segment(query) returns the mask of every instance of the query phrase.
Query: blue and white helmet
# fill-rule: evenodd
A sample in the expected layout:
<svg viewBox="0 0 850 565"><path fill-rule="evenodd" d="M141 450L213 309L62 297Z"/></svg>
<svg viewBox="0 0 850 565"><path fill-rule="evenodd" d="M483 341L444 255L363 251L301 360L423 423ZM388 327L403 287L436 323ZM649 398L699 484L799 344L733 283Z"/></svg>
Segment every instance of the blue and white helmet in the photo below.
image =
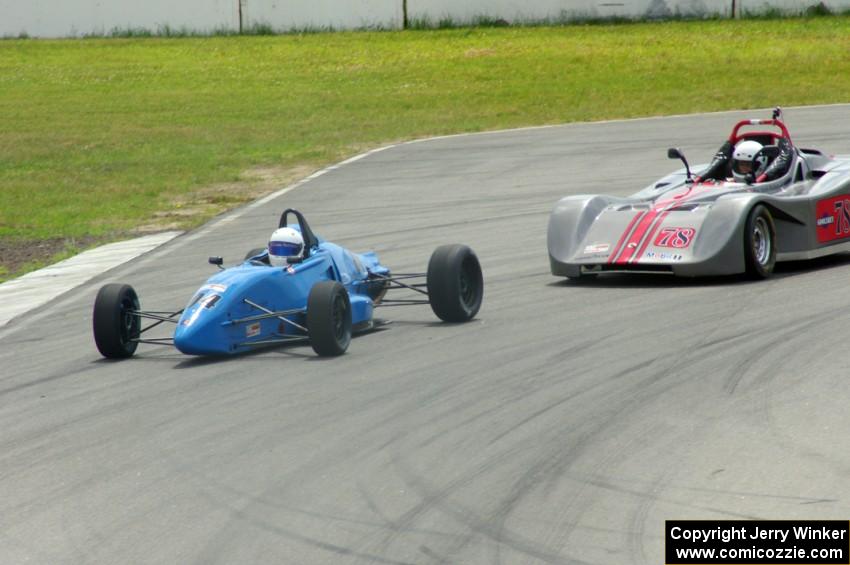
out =
<svg viewBox="0 0 850 565"><path fill-rule="evenodd" d="M271 236L268 244L269 260L272 265L277 266L286 266L290 257L302 257L304 249L304 240L302 234L294 228L284 227L276 230Z"/></svg>

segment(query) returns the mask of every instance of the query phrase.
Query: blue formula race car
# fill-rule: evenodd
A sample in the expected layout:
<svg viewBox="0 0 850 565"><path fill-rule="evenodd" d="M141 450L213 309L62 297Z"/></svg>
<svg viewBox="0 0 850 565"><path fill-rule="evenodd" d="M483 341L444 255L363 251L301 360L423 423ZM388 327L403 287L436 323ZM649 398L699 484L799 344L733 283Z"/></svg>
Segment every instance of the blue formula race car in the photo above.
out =
<svg viewBox="0 0 850 565"><path fill-rule="evenodd" d="M146 311L141 309L138 296L130 285L113 283L102 286L95 300L93 315L94 342L103 357L116 359L132 357L139 343L172 344L181 352L192 355L233 355L262 347L307 340L319 356L340 355L347 350L352 334L374 328L379 322L372 316L377 307L422 304L429 304L436 315L445 322L464 322L473 318L481 306L483 294L483 278L478 258L468 246L454 244L439 246L431 256L426 273L394 274L371 252L358 254L315 236L301 212L288 208L281 216L278 231L295 236L302 244L295 254L276 264L277 242L272 241L268 247L251 250L241 264L225 269L221 257L210 257L209 262L221 269L193 295L185 309L175 311ZM145 337L145 333L163 323L177 324L173 337ZM409 296L396 299L384 298L389 290L404 290ZM288 224L290 215L296 219L296 223ZM143 319L152 321L143 328Z"/></svg>

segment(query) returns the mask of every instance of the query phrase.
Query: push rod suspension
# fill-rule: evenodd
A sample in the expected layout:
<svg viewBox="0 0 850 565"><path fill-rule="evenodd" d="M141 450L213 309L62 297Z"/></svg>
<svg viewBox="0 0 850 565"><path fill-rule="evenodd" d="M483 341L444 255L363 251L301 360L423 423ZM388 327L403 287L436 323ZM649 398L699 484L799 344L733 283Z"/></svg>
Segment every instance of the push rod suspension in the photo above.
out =
<svg viewBox="0 0 850 565"><path fill-rule="evenodd" d="M298 329L306 333L309 331L305 327L285 317L282 312L275 312L266 308L247 299L243 299L245 303L253 307L266 313L269 317L273 317L277 318L283 322L289 324ZM301 310L297 310L295 311L286 311L294 313Z"/></svg>

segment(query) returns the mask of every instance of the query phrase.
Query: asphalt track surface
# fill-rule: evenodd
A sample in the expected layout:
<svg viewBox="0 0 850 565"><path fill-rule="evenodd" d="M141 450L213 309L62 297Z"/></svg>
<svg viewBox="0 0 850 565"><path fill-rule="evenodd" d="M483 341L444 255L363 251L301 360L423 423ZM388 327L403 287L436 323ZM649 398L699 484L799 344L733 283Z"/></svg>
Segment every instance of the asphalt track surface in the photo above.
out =
<svg viewBox="0 0 850 565"><path fill-rule="evenodd" d="M0 563L523 563L662 564L664 519L845 519L850 515L850 390L847 385L850 324L850 256L781 266L773 279L755 284L736 278L688 280L648 276L605 276L590 284L569 283L550 276L544 238L548 213L558 197L571 193L630 194L679 165L666 159L666 147L680 145L694 163L708 160L737 120L753 112L575 125L439 139L391 148L330 172L267 204L173 242L74 291L0 331ZM449 241L474 247L485 270L486 297L478 319L462 326L439 323L427 307L385 309L390 327L355 339L343 357L319 360L308 346L287 347L226 360L191 359L165 347L143 347L132 361L102 361L90 335L92 301L100 284L121 280L135 285L145 308L181 307L212 271L205 258L216 253L232 261L265 241L285 206L302 209L316 232L356 250L373 249L398 272L423 269L433 248ZM786 119L797 144L850 154L850 106L786 110Z"/></svg>

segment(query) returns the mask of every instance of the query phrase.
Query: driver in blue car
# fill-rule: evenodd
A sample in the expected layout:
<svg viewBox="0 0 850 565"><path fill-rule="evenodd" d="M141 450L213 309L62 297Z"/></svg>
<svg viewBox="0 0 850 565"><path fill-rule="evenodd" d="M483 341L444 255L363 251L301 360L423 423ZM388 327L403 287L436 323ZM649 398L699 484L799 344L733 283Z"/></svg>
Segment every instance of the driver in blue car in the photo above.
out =
<svg viewBox="0 0 850 565"><path fill-rule="evenodd" d="M272 266L285 267L288 265L291 258L302 258L304 251L304 240L302 234L293 228L283 227L274 231L270 238L268 245L269 262Z"/></svg>

